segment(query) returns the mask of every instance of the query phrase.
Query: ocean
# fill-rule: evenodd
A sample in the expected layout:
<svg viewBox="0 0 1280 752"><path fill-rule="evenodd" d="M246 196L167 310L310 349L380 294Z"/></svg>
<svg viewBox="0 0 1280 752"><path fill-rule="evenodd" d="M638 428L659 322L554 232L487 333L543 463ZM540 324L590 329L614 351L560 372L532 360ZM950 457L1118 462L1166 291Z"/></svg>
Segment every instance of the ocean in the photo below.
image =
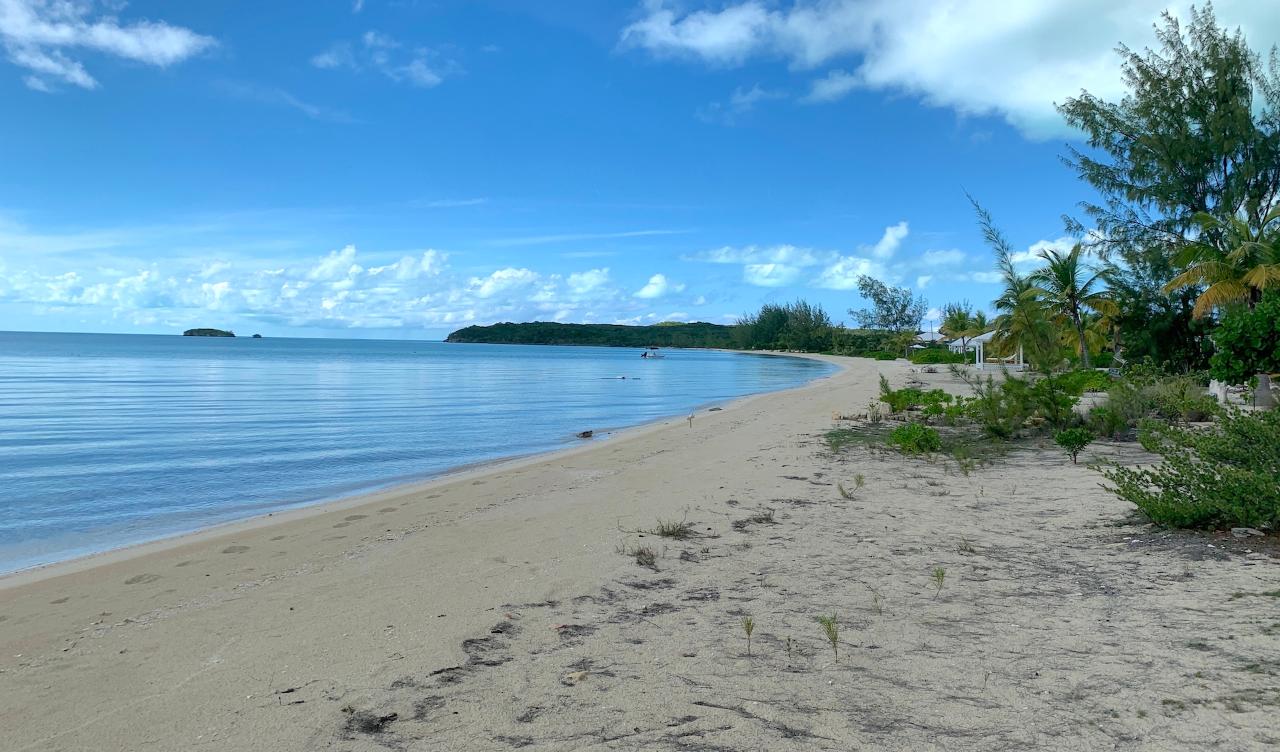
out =
<svg viewBox="0 0 1280 752"><path fill-rule="evenodd" d="M0 574L183 533L214 525L432 477L462 466L575 445L578 431L602 432L687 413L741 396L793 387L833 372L834 366L806 359L695 350L667 350L665 358L649 361L630 348L479 345L418 341L216 338L146 335L0 333Z"/></svg>

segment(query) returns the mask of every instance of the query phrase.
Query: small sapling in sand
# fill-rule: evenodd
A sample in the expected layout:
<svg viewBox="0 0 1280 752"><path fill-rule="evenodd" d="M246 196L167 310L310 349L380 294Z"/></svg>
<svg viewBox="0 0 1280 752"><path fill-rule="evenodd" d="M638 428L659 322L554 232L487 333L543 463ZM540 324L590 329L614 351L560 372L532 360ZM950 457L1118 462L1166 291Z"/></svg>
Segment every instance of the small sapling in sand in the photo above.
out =
<svg viewBox="0 0 1280 752"><path fill-rule="evenodd" d="M1075 465L1079 454L1094 438L1093 432L1086 428L1073 428L1065 430L1056 433L1054 438L1056 443L1066 451Z"/></svg>
<svg viewBox="0 0 1280 752"><path fill-rule="evenodd" d="M818 616L817 619L822 629L825 636L832 648L835 660L838 662L838 651L839 625L837 617L834 614L829 616Z"/></svg>
<svg viewBox="0 0 1280 752"><path fill-rule="evenodd" d="M748 656L751 656L751 640L755 625L753 618L750 616L744 616L741 623L746 636L747 652Z"/></svg>
<svg viewBox="0 0 1280 752"><path fill-rule="evenodd" d="M936 590L934 598L936 599L943 588L947 571L941 567L935 567L932 571L932 577Z"/></svg>

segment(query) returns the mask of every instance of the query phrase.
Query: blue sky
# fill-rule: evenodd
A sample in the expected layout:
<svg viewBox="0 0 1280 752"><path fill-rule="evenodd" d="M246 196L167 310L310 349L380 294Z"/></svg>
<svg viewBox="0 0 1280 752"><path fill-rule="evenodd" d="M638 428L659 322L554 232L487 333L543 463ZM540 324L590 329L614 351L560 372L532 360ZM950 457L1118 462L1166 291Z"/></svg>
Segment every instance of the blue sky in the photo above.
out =
<svg viewBox="0 0 1280 752"><path fill-rule="evenodd" d="M933 306L965 298L982 305L996 294L990 252L983 246L964 192L978 196L1023 251L1064 243L1061 215L1089 196L1058 159L1071 138L1051 106L1083 88L1113 98L1121 92L1114 43L1144 46L1165 3L1142 0L950 0L729 0L725 2L642 0L308 0L304 2L0 0L0 329L171 333L205 324L266 335L437 338L462 325L508 320L647 322L669 319L726 322L762 303L803 297L823 304L838 319L862 303L853 287L862 272L923 291ZM1237 0L1216 4L1222 22L1242 26L1256 49L1280 41L1280 5Z"/></svg>

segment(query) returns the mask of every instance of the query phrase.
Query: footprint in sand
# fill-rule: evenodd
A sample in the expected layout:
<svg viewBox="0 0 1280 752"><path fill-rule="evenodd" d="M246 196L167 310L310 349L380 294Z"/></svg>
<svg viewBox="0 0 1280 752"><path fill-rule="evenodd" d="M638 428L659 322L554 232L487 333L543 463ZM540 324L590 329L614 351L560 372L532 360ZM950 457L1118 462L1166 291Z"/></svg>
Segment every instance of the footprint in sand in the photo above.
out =
<svg viewBox="0 0 1280 752"><path fill-rule="evenodd" d="M343 522L335 524L331 527L335 528L344 528L350 526L351 522Z"/></svg>
<svg viewBox="0 0 1280 752"><path fill-rule="evenodd" d="M175 567L184 567L199 563L203 560L186 560L176 564Z"/></svg>
<svg viewBox="0 0 1280 752"><path fill-rule="evenodd" d="M345 517L344 519L349 522L367 518L368 515L360 514L356 514Z"/></svg>
<svg viewBox="0 0 1280 752"><path fill-rule="evenodd" d="M336 535L332 536L329 536L321 540L325 541L333 541L345 539L347 537L344 535Z"/></svg>
<svg viewBox="0 0 1280 752"><path fill-rule="evenodd" d="M397 511L397 507L386 507L377 511L382 514L390 513L396 511Z"/></svg>
<svg viewBox="0 0 1280 752"><path fill-rule="evenodd" d="M128 585L143 584L147 584L161 579L160 575L150 574L149 573L136 575L126 580L124 584Z"/></svg>
<svg viewBox="0 0 1280 752"><path fill-rule="evenodd" d="M60 605L66 603L71 599L68 597L63 597L49 602L53 605Z"/></svg>
<svg viewBox="0 0 1280 752"><path fill-rule="evenodd" d="M227 547L222 550L222 554L237 554L249 551L250 547L242 545L233 545Z"/></svg>
<svg viewBox="0 0 1280 752"><path fill-rule="evenodd" d="M271 538L270 537L270 541L278 541L283 540L287 537L284 535L279 535Z"/></svg>

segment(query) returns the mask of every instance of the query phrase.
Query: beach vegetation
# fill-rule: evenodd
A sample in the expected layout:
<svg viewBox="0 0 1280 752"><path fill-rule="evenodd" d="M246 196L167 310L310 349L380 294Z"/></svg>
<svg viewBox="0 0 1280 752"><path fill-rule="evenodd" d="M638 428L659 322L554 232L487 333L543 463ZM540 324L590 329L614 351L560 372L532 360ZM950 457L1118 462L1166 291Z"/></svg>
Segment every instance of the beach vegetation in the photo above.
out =
<svg viewBox="0 0 1280 752"><path fill-rule="evenodd" d="M675 520L667 520L659 519L655 527L648 532L660 537L676 539L677 540L685 540L696 536L696 531L692 523L688 523L687 519Z"/></svg>
<svg viewBox="0 0 1280 752"><path fill-rule="evenodd" d="M755 626L754 619L750 616L744 616L742 619L741 624L746 637L747 655L751 657L751 641Z"/></svg>
<svg viewBox="0 0 1280 752"><path fill-rule="evenodd" d="M1078 427L1057 432L1054 437L1055 442L1064 449L1074 464L1076 464L1079 453L1094 440L1094 435L1088 428Z"/></svg>
<svg viewBox="0 0 1280 752"><path fill-rule="evenodd" d="M1111 484L1108 489L1135 505L1149 520L1164 527L1218 529L1242 527L1266 530L1280 529L1280 411L1257 411L1227 410L1209 427L1179 427L1155 421L1145 421L1139 436L1144 448L1160 457L1160 461L1152 466L1103 468L1103 475Z"/></svg>
<svg viewBox="0 0 1280 752"><path fill-rule="evenodd" d="M639 566L651 569L657 572L657 560L658 556L656 550L647 545L637 545L633 546L623 545L618 547L618 552L626 556L633 558Z"/></svg>
<svg viewBox="0 0 1280 752"><path fill-rule="evenodd" d="M936 429L917 423L907 423L893 430L888 439L889 444L896 447L905 454L926 454L939 451L942 447L942 441Z"/></svg>
<svg viewBox="0 0 1280 752"><path fill-rule="evenodd" d="M1191 9L1185 25L1172 12L1165 12L1156 27L1158 48L1139 51L1119 46L1126 91L1118 101L1107 101L1085 90L1058 107L1068 123L1085 134L1087 148L1070 148L1065 160L1098 198L1082 204L1090 226L1089 242L1099 256L1118 257L1123 274L1112 281L1118 312L1115 319L1129 361L1147 357L1173 371L1205 368L1214 313L1259 301L1263 288L1276 282L1276 199L1280 192L1280 57L1264 57L1249 46L1242 32L1219 25L1211 5ZM1084 223L1072 219L1068 229L1085 235Z"/></svg>
<svg viewBox="0 0 1280 752"><path fill-rule="evenodd" d="M838 647L840 628L839 622L837 616L833 614L831 615L819 615L817 619L823 634L832 648L835 660L838 662Z"/></svg>
<svg viewBox="0 0 1280 752"><path fill-rule="evenodd" d="M915 365L935 365L960 364L968 362L969 358L963 353L953 352L948 348L943 346L931 346L913 351L909 358L910 362Z"/></svg>
<svg viewBox="0 0 1280 752"><path fill-rule="evenodd" d="M931 573L931 578L935 588L935 598L939 595L944 586L946 576L946 572L945 568L938 566L933 569Z"/></svg>

